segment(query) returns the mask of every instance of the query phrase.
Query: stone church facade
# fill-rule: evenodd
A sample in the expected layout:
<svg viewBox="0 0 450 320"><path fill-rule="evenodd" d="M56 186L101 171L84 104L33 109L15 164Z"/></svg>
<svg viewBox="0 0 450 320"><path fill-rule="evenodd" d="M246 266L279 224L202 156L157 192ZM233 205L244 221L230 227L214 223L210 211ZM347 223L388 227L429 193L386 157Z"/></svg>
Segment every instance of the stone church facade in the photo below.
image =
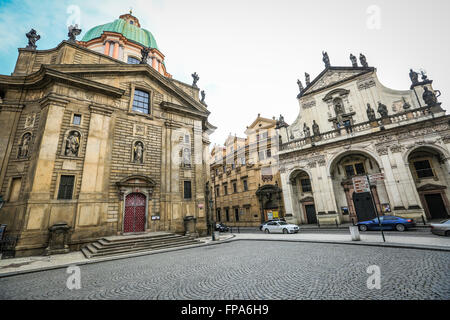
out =
<svg viewBox="0 0 450 320"><path fill-rule="evenodd" d="M420 81L417 72L409 71L412 84L409 90L398 91L383 86L377 78L376 69L368 66L366 58L361 54L359 67L355 57L351 55L352 67L331 67L328 55L324 53L325 70L312 81L306 73L306 86L299 80L299 96L300 113L293 124L280 131L281 141L279 157L284 200L287 218L294 223L306 224L310 223L329 224L362 221L376 216L375 208L381 214L412 218L419 221L446 218L450 213L450 119L436 99L441 94L431 86L433 82L423 73ZM370 192L355 193L353 178L366 176L381 177L371 184L372 198Z"/></svg>
<svg viewBox="0 0 450 320"><path fill-rule="evenodd" d="M15 246L16 256L42 253L48 244L49 228L57 223L66 223L70 228L69 246L74 250L103 236L156 231L185 232L185 217L195 217L197 233L206 233L205 186L209 178L209 136L215 129L208 121L209 112L205 103L199 102L199 88L173 79L162 64L163 56L158 49L145 45L154 45L154 41L140 42L127 38L127 33L117 28L89 34L93 38L86 42L63 41L55 49L39 50L32 46L20 50L17 63L11 76L0 75L0 193L6 202L1 211L0 224L7 224L7 233L18 237ZM131 52L136 55L143 49L148 49L146 53L155 58L135 64L122 53ZM124 46L123 51L95 50L88 46L112 45L114 38ZM119 18L126 24L140 32L137 19L129 14Z"/></svg>

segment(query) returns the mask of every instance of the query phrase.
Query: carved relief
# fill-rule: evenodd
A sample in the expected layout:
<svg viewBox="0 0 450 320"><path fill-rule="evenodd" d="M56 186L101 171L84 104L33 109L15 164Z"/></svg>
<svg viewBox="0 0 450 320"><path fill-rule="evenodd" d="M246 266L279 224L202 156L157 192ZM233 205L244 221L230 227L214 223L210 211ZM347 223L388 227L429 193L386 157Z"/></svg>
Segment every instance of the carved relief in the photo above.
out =
<svg viewBox="0 0 450 320"><path fill-rule="evenodd" d="M382 156L383 155L388 155L388 148L384 146L385 147L381 147L377 148L377 151L378 155Z"/></svg>
<svg viewBox="0 0 450 320"><path fill-rule="evenodd" d="M358 81L357 84L358 90L363 91L361 90L366 90L372 87L376 86L376 83L374 79L372 77L371 79Z"/></svg>
<svg viewBox="0 0 450 320"><path fill-rule="evenodd" d="M404 147L400 145L394 145L390 147L391 152L394 153L399 153L403 151Z"/></svg>
<svg viewBox="0 0 450 320"><path fill-rule="evenodd" d="M145 127L144 125L134 124L134 128L133 133L134 131L134 136L145 136Z"/></svg>
<svg viewBox="0 0 450 320"><path fill-rule="evenodd" d="M35 122L36 116L36 114L35 113L28 115L26 118L25 125L25 129L28 128L29 128L33 127Z"/></svg>
<svg viewBox="0 0 450 320"><path fill-rule="evenodd" d="M302 105L303 109L308 109L316 106L316 102L315 99L308 99L310 100L306 100L302 102Z"/></svg>

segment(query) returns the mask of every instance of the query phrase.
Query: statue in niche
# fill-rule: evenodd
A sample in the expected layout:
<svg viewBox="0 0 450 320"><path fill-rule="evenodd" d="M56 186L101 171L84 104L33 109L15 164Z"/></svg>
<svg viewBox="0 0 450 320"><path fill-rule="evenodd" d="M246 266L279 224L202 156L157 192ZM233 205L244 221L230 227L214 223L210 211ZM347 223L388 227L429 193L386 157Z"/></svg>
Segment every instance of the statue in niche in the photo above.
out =
<svg viewBox="0 0 450 320"><path fill-rule="evenodd" d="M318 125L315 120L313 120L313 124L312 126L314 135L317 136L321 135L320 134L320 130Z"/></svg>
<svg viewBox="0 0 450 320"><path fill-rule="evenodd" d="M352 54L350 54L350 59L352 63L352 67L357 68L358 66L357 60L356 56L355 56Z"/></svg>
<svg viewBox="0 0 450 320"><path fill-rule="evenodd" d="M310 83L310 75L309 74L305 72L305 79L306 85L307 87Z"/></svg>
<svg viewBox="0 0 450 320"><path fill-rule="evenodd" d="M138 163L142 164L143 162L143 154L144 150L143 143L139 141L135 143L134 150L134 155L133 153L134 159L134 163Z"/></svg>
<svg viewBox="0 0 450 320"><path fill-rule="evenodd" d="M310 137L311 133L310 132L310 128L306 125L308 124L304 123L304 127L303 130L305 137L306 138Z"/></svg>
<svg viewBox="0 0 450 320"><path fill-rule="evenodd" d="M409 74L411 81L413 85L417 84L419 82L418 79L418 73L413 71L413 69L410 69L410 73Z"/></svg>
<svg viewBox="0 0 450 320"><path fill-rule="evenodd" d="M333 100L333 102L334 106L336 115L342 114L344 113L344 109L342 101L340 98L337 98Z"/></svg>
<svg viewBox="0 0 450 320"><path fill-rule="evenodd" d="M80 136L79 132L75 131L72 131L69 135L66 140L66 144L64 156L78 156L79 149L80 143Z"/></svg>
<svg viewBox="0 0 450 320"><path fill-rule="evenodd" d="M299 88L299 92L302 93L304 89L304 88L301 81L298 79L297 83Z"/></svg>
<svg viewBox="0 0 450 320"><path fill-rule="evenodd" d="M388 111L387 106L383 104L380 102L378 102L378 110L377 110L379 114L380 114L382 118L384 118L388 117Z"/></svg>
<svg viewBox="0 0 450 320"><path fill-rule="evenodd" d="M141 51L141 59L140 64L147 64L148 60L148 57L150 53L150 48L148 47L143 47Z"/></svg>
<svg viewBox="0 0 450 320"><path fill-rule="evenodd" d="M330 67L330 60L327 52L322 52L323 56L323 62L325 63L325 67L327 68Z"/></svg>
<svg viewBox="0 0 450 320"><path fill-rule="evenodd" d="M191 164L191 152L190 148L187 147L183 149L183 164L186 166L190 166Z"/></svg>
<svg viewBox="0 0 450 320"><path fill-rule="evenodd" d="M41 39L40 35L38 35L35 29L31 29L30 32L27 33L26 36L28 39L28 44L26 48L29 49L36 50L37 47L36 42Z"/></svg>
<svg viewBox="0 0 450 320"><path fill-rule="evenodd" d="M368 67L368 63L366 58L364 54L363 56L362 52L360 55L360 62L362 66L367 68Z"/></svg>
<svg viewBox="0 0 450 320"><path fill-rule="evenodd" d="M25 158L28 156L29 152L29 148L31 140L31 134L29 133L27 133L23 136L21 144L19 147L19 155L18 153L19 158Z"/></svg>
<svg viewBox="0 0 450 320"><path fill-rule="evenodd" d="M437 98L435 94L435 93L428 89L428 87L424 86L423 89L424 87L423 99L428 107L431 107L436 105L437 103Z"/></svg>
<svg viewBox="0 0 450 320"><path fill-rule="evenodd" d="M376 116L375 112L373 108L372 109L369 103L367 105L367 110L366 110L369 121L374 121L376 120Z"/></svg>

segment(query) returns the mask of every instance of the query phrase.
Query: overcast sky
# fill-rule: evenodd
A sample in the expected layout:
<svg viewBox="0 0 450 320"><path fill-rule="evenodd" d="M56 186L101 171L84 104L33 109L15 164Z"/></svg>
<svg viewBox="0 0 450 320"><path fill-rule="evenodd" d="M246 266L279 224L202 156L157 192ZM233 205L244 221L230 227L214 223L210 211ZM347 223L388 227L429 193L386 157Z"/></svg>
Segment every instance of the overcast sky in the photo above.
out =
<svg viewBox="0 0 450 320"><path fill-rule="evenodd" d="M211 112L210 122L219 128L210 138L213 143L223 144L229 133L241 136L259 113L265 117L284 115L286 122L292 123L298 115L297 79L304 81L304 73L308 72L313 80L324 68L321 51L327 51L333 66L350 66L349 54L365 53L370 66L376 66L381 83L393 89L408 90L411 83L408 74L410 68L426 70L430 79L434 80L434 88L442 91L441 101L446 110L450 101L450 61L450 18L450 0L421 1L403 0L378 1L354 0L317 0L313 1L287 0L159 0L111 1L73 0L69 1L33 0L18 1L0 0L0 74L11 74L17 57L17 48L27 46L26 34L33 26L43 38L38 43L38 49L51 49L67 36L67 23L78 19L74 5L80 9L79 21L84 33L94 26L110 22L133 8L133 15L140 19L141 26L153 33L160 49L166 57L166 67L175 79L192 84L191 74L195 71L200 75L199 88L206 90L206 101Z"/></svg>

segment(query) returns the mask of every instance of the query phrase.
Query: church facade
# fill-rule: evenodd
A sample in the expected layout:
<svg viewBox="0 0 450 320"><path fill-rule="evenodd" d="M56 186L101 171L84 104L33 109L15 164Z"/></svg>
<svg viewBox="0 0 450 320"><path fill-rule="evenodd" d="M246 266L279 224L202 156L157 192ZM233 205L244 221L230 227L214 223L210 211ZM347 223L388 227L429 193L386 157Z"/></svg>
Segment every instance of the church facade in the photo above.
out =
<svg viewBox="0 0 450 320"><path fill-rule="evenodd" d="M75 41L72 33L70 39L49 50L36 50L36 42L39 38L35 31L28 34L29 46L20 50L14 72L10 76L0 75L0 193L5 201L0 218L0 224L7 224L7 233L16 236L15 250L16 256L42 253L48 244L49 228L56 224L66 224L70 229L69 245L72 250L104 236L157 231L185 232L185 217L196 220L196 231L200 234L206 233L205 187L209 177L209 135L216 129L208 121L209 112L205 103L199 100L199 87L192 85L175 80L167 73L164 58L150 32L141 28L137 18L127 13L112 23L94 28L87 32L82 41Z"/></svg>
<svg viewBox="0 0 450 320"><path fill-rule="evenodd" d="M377 213L412 218L419 221L446 218L450 213L450 119L436 99L441 93L433 88L432 81L423 73L420 80L416 72L410 70L411 86L409 90L398 91L384 87L377 77L376 69L368 65L365 56L361 54L359 66L355 55L350 57L352 66L331 66L329 56L324 52L325 70L313 80L306 73L306 86L299 80L299 100L300 111L296 120L285 130L280 130L281 140L279 159L286 215L290 222L302 224L330 224L363 221L375 217ZM365 181L371 181L360 189L361 185L355 187L354 180Z"/></svg>

